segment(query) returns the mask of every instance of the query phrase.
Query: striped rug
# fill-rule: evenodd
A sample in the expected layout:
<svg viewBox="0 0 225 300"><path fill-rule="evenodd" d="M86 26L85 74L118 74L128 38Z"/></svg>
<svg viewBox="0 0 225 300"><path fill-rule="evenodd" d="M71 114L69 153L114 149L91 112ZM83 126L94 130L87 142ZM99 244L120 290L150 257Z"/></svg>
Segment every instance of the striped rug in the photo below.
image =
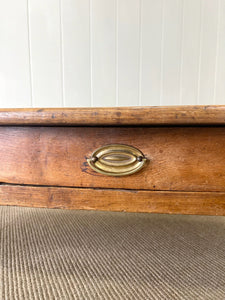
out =
<svg viewBox="0 0 225 300"><path fill-rule="evenodd" d="M76 299L80 300L99 299L131 299L138 300L147 299L158 300L181 299L196 300L200 299L225 300L225 217L172 215L133 213L103 212L14 207L0 206L0 270L1 280L0 284L1 300L26 300Z"/></svg>

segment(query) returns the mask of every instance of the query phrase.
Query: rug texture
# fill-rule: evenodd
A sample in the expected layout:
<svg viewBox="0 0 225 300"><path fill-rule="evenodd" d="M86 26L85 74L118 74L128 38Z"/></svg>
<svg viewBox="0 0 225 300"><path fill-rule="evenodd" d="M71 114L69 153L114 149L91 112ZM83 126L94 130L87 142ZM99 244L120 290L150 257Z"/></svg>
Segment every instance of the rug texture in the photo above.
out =
<svg viewBox="0 0 225 300"><path fill-rule="evenodd" d="M0 285L0 300L51 300L76 299L80 300L99 299L131 299L138 300L147 299L158 300L181 299L196 300L200 299L225 300L225 217L172 215L82 211L50 209L13 207L1 206L0 211Z"/></svg>

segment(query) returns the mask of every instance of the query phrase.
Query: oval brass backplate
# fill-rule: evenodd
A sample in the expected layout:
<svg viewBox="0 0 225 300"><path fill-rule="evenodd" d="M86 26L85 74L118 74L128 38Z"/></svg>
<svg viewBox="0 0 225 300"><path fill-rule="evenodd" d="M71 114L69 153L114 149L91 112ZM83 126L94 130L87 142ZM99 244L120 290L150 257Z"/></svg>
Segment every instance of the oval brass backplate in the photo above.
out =
<svg viewBox="0 0 225 300"><path fill-rule="evenodd" d="M92 169L99 173L106 175L113 176L122 176L129 175L135 173L141 169L145 164L147 159L146 159L141 151L131 146L120 144L112 144L110 145L106 145L95 150L92 155L91 158L87 159L88 163Z"/></svg>

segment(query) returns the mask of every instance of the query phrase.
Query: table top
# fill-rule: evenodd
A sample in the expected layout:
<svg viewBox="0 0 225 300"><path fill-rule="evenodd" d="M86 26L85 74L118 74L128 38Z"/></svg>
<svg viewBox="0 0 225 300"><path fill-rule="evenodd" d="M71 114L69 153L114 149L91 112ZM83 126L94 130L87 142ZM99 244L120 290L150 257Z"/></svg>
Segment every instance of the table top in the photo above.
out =
<svg viewBox="0 0 225 300"><path fill-rule="evenodd" d="M75 108L32 108L0 109L0 125L45 126L140 126L175 125L188 125L192 126L205 125L225 125L225 105L218 105L192 106L149 106L127 107L87 107L83 108L79 107Z"/></svg>

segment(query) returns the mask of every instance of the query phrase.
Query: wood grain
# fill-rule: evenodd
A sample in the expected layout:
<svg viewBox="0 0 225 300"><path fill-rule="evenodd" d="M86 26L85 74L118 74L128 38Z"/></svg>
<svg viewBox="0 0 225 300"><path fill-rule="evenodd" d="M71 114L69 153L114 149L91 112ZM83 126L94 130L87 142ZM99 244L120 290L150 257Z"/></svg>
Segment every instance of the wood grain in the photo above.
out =
<svg viewBox="0 0 225 300"><path fill-rule="evenodd" d="M69 209L101 210L108 211L141 212L180 214L193 214L216 215L225 215L225 193L215 192L163 192L123 190L71 188L53 187L40 187L24 186L0 185L0 205L13 205L35 207L60 208Z"/></svg>
<svg viewBox="0 0 225 300"><path fill-rule="evenodd" d="M225 131L223 127L201 127L197 128L191 127L155 127L151 128L145 127L126 128L110 127L13 127L1 126L0 131L0 154L1 158L0 181L4 183L55 186L136 189L158 190L165 191L225 191ZM111 177L97 173L88 166L86 159L99 147L110 143L121 143L136 147L142 151L149 161L141 171L132 175L123 177Z"/></svg>
<svg viewBox="0 0 225 300"><path fill-rule="evenodd" d="M94 126L99 125L110 126L139 125L200 125L198 124L212 125L225 124L225 105L217 106L183 106L155 107L122 107L100 108L73 108L21 109L0 109L0 125L33 125L54 126L58 125L69 126L73 125L80 126Z"/></svg>

